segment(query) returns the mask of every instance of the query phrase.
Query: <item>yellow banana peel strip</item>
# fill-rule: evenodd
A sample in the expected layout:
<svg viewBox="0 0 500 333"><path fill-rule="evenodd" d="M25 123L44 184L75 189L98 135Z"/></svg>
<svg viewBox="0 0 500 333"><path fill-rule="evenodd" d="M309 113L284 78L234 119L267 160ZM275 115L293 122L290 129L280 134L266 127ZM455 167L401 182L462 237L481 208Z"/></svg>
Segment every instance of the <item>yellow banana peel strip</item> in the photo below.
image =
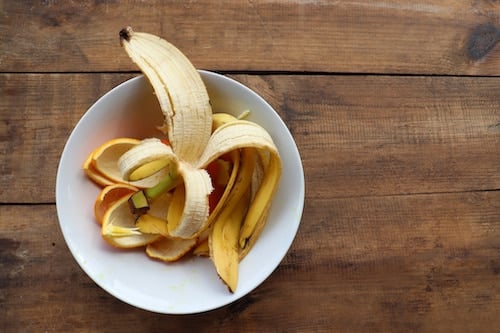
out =
<svg viewBox="0 0 500 333"><path fill-rule="evenodd" d="M241 165L237 180L232 188L221 212L216 218L211 228L209 235L209 246L210 256L221 279L228 287L231 292L235 292L238 280L239 248L239 240L241 224L247 210L251 193L251 188L252 176L255 163L255 153L253 148L244 148L240 150L242 152Z"/></svg>
<svg viewBox="0 0 500 333"><path fill-rule="evenodd" d="M186 56L174 46L160 37L141 32L135 32L129 27L120 32L122 46L131 58L139 67L150 81L153 87L163 113L168 139L179 159L191 163L195 162L203 151L211 133L212 117L212 112L206 88L198 72Z"/></svg>
<svg viewBox="0 0 500 333"><path fill-rule="evenodd" d="M217 272L222 281L226 284L230 292L236 291L238 280L239 257L240 249L238 243L241 225L247 211L250 197L250 188L246 187L239 197L237 201L229 207L223 211L213 224L208 240L208 244L210 256L215 266Z"/></svg>
<svg viewBox="0 0 500 333"><path fill-rule="evenodd" d="M171 236L182 238L192 238L197 236L203 229L208 218L209 212L208 196L212 190L212 185L210 177L205 169L196 169L184 163L180 164L179 173L183 179L183 184L177 186L174 192L167 219L168 221L168 229Z"/></svg>
<svg viewBox="0 0 500 333"><path fill-rule="evenodd" d="M240 258L243 259L253 246L259 237L265 225L274 195L278 187L282 167L279 155L271 153L268 165L265 167L262 181L251 203L240 231L239 245L241 249Z"/></svg>

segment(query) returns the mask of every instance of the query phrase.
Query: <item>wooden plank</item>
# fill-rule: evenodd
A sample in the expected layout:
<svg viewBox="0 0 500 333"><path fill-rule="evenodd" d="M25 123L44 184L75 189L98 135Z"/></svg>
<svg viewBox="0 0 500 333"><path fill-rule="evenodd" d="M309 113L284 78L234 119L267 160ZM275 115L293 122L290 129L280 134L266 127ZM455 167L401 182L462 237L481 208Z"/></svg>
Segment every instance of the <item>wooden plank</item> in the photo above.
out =
<svg viewBox="0 0 500 333"><path fill-rule="evenodd" d="M115 299L93 283L75 263L58 229L55 205L3 205L0 212L0 273L0 328L1 332L34 331L60 332L65 331L160 331L168 326L170 332L193 331L250 331L323 332L386 332L390 331L447 332L453 331L486 332L500 325L498 314L500 286L498 280L500 269L500 191L491 192L413 195L353 198L316 197L309 191L301 226L292 248L278 269L259 287L245 298L219 310L192 316L171 316L159 315L136 309Z"/></svg>
<svg viewBox="0 0 500 333"><path fill-rule="evenodd" d="M0 184L7 186L0 188L0 202L54 202L55 182L58 162L66 141L78 120L95 101L108 90L133 76L132 74L92 75L53 74L49 75L2 74L0 80L0 151L3 157L0 163ZM21 191L17 188L30 189Z"/></svg>
<svg viewBox="0 0 500 333"><path fill-rule="evenodd" d="M119 45L118 32L127 24L139 30L158 34L171 41L187 54L197 67L214 70L293 71L334 72L500 75L500 48L497 44L500 34L500 3L491 0L477 1L426 0L415 2L403 0L368 1L287 1L286 5L279 1L210 1L184 2L155 0L118 2L114 1L74 2L42 1L37 2L17 1L0 1L0 72L50 72L127 71L136 69Z"/></svg>
<svg viewBox="0 0 500 333"><path fill-rule="evenodd" d="M257 91L276 108L294 136L302 156L308 188L314 198L485 190L500 189L500 155L496 153L500 144L500 78L363 76L238 75L233 77ZM0 165L0 202L9 203L53 202L57 164L67 137L79 118L92 103L114 85L125 80L135 74L2 74L0 78L0 150L4 157ZM20 186L30 191L14 191Z"/></svg>

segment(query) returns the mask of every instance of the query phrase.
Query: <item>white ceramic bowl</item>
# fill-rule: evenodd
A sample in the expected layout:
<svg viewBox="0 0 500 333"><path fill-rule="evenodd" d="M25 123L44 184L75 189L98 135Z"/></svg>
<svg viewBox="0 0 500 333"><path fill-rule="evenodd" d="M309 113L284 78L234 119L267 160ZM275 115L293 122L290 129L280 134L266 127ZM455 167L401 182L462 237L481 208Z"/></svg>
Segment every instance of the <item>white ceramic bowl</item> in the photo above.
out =
<svg viewBox="0 0 500 333"><path fill-rule="evenodd" d="M64 148L57 173L56 190L57 212L62 233L71 252L82 269L102 288L119 299L136 307L158 313L183 314L203 312L226 305L244 296L262 283L278 266L290 247L298 229L304 204L304 174L298 150L288 129L273 108L252 90L229 78L212 72L200 71L209 93L214 112L227 112L237 115L248 108L251 112L248 119L261 125L268 130L279 150L283 163L283 172L281 182L273 202L266 226L256 244L240 265L239 283L236 292L231 294L219 279L211 261L206 258L191 257L175 263L165 263L148 258L143 249L133 250L118 250L111 247L101 238L100 229L93 216L93 205L100 189L84 176L81 166L85 159L93 149L110 139L124 136L142 138L150 136L155 126L162 124L162 115L149 83L143 76L138 76L119 85L100 98L84 115L73 130Z"/></svg>

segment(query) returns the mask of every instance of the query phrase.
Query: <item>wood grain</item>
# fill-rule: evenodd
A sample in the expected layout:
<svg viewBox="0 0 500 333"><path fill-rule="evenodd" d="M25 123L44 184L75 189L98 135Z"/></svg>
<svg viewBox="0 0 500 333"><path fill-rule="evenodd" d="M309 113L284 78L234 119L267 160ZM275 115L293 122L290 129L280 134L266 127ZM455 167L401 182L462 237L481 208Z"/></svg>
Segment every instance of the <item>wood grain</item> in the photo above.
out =
<svg viewBox="0 0 500 333"><path fill-rule="evenodd" d="M495 0L276 1L260 0L236 1L138 1L16 1L0 0L0 253L0 332L162 332L446 332L495 332L500 326L500 30L500 2ZM249 295L221 309L189 316L160 315L134 308L103 291L78 266L65 243L58 225L54 191L58 161L68 136L84 112L109 89L140 73L119 45L118 33L125 25L165 37L181 49L197 67L225 73L256 91L276 109L296 140L304 166L306 191L303 219L292 247L274 273Z"/></svg>
<svg viewBox="0 0 500 333"><path fill-rule="evenodd" d="M234 77L259 93L275 107L290 129L301 152L307 183L318 183L319 187L307 186L312 198L331 198L355 196L488 190L500 188L500 155L495 153L500 145L500 78L484 78L367 76L239 75ZM0 167L0 203L41 203L54 202L55 176L60 155L72 128L90 105L113 86L136 74L2 74L0 78L0 95L6 96L0 102L1 138L0 149L5 155ZM20 186L31 191L11 191Z"/></svg>
<svg viewBox="0 0 500 333"><path fill-rule="evenodd" d="M207 1L185 2L158 1L130 1L125 4L115 1L73 1L69 2L47 1L0 1L0 72L58 72L125 71L136 69L119 46L118 31L126 25L162 36L172 42L187 54L197 67L214 70L255 71L286 71L438 74L469 75L500 75L500 49L497 44L500 34L500 4L493 0L455 1L428 0L415 2L398 0L374 1L261 1Z"/></svg>
<svg viewBox="0 0 500 333"><path fill-rule="evenodd" d="M246 331L281 332L304 332L359 331L382 332L397 331L413 332L488 331L499 324L497 310L500 305L498 277L500 270L500 192L494 191L477 193L433 194L396 196L307 200L302 224L294 244L282 263L269 279L245 298L221 309L193 316L170 316L154 314L134 308L112 297L93 283L78 266L65 245L59 229L54 205L24 206L4 206L0 212L0 221L13 220L18 224L14 228L8 223L0 223L0 330L4 332L26 331L119 331L138 330L146 332L162 331L167 326L170 332L196 331L207 332ZM311 186L318 187L319 183L313 181Z"/></svg>
<svg viewBox="0 0 500 333"><path fill-rule="evenodd" d="M0 74L0 134L0 150L3 156L0 168L0 202L21 203L39 203L54 202L55 180L59 160L66 141L75 125L88 108L102 95L116 85L130 78L132 74L100 75L75 75L62 73L49 75L33 74ZM28 191L12 190L18 188L30 189Z"/></svg>

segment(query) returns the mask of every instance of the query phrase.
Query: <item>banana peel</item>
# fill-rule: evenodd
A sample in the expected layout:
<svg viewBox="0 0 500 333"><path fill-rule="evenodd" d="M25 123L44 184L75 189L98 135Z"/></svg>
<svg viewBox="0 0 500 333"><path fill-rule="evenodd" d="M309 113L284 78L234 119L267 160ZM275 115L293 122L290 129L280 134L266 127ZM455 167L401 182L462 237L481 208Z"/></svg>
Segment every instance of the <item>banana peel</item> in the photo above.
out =
<svg viewBox="0 0 500 333"><path fill-rule="evenodd" d="M102 225L103 218L105 214L109 207L119 199L134 193L139 190L137 188L130 185L124 184L112 184L103 188L95 201L94 206L94 216L97 222Z"/></svg>
<svg viewBox="0 0 500 333"><path fill-rule="evenodd" d="M193 255L205 257L209 257L210 256L210 252L208 242L208 238L206 238L195 246L193 250Z"/></svg>
<svg viewBox="0 0 500 333"><path fill-rule="evenodd" d="M211 229L208 240L209 253L220 278L226 285L231 293L235 292L238 284L240 253L238 242L241 225L248 207L248 203L250 198L250 190L248 186L242 194L237 202L224 210L214 223Z"/></svg>
<svg viewBox="0 0 500 333"><path fill-rule="evenodd" d="M173 262L178 260L184 256L191 251L196 244L196 239L179 239L167 237L163 237L147 245L146 249L146 253L149 257L163 261L168 262Z"/></svg>
<svg viewBox="0 0 500 333"><path fill-rule="evenodd" d="M153 137L140 141L115 141L100 147L90 155L84 164L84 169L88 177L102 186L117 183L130 184L140 189L147 189L152 187L173 170L178 179L160 216L148 213L135 220L135 216L124 211L127 197L114 203L104 215L102 227L103 238L113 245L119 247L146 246L146 253L151 257L166 261L176 260L192 250L199 255L209 253L221 278L232 293L236 290L238 275L238 265L257 240L264 227L272 200L278 186L281 174L282 162L277 148L268 132L258 124L245 120L247 110L237 117L224 113L212 113L207 90L198 72L182 52L160 37L135 31L129 27L120 31L121 45L151 83L164 117L163 130L168 139L168 145ZM231 160L231 171L223 194L215 208L209 209L209 196L213 189L213 181L206 170L209 164L224 156Z"/></svg>
<svg viewBox="0 0 500 333"><path fill-rule="evenodd" d="M135 224L135 216L129 213L128 200L131 194L129 194L116 201L106 212L103 217L101 230L101 234L104 240L111 245L118 248L132 248L141 247L153 242L162 237L158 234L149 234L141 233Z"/></svg>
<svg viewBox="0 0 500 333"><path fill-rule="evenodd" d="M239 248L238 244L240 233L241 224L246 213L251 193L251 185L255 162L255 152L253 148L246 148L238 150L241 152L240 165L236 181L223 205L224 205L222 212L217 217L210 230L208 241L210 255L220 278L228 287L233 293L236 289L238 278Z"/></svg>
<svg viewBox="0 0 500 333"><path fill-rule="evenodd" d="M255 243L263 229L271 205L272 199L278 186L281 173L281 161L278 155L271 153L269 157L269 161L264 171L264 175L261 183L251 203L240 233L239 244L243 252L243 258Z"/></svg>

